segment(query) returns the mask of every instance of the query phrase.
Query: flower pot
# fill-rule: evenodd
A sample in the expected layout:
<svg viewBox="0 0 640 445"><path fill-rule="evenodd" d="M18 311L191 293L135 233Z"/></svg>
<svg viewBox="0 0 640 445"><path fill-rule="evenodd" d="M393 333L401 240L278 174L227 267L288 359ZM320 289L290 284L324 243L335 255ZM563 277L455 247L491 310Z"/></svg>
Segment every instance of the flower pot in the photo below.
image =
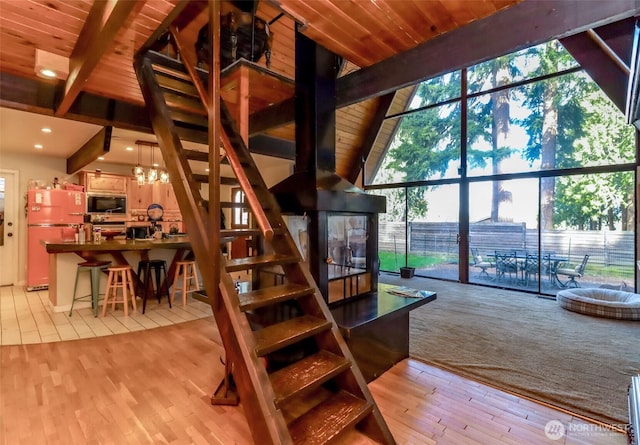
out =
<svg viewBox="0 0 640 445"><path fill-rule="evenodd" d="M415 272L415 268L413 267L401 267L400 270L400 276L403 278L411 278L413 277Z"/></svg>

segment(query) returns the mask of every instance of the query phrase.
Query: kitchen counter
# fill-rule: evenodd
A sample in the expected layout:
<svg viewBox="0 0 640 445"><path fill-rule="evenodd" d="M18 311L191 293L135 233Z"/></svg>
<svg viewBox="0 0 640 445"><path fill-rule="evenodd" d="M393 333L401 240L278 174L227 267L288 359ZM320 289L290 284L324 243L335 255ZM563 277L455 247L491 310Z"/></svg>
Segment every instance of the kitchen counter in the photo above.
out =
<svg viewBox="0 0 640 445"><path fill-rule="evenodd" d="M111 261L113 265L131 265L135 283L138 264L141 260L160 259L167 261L168 267L168 282L163 285L169 287L172 283L177 261L181 260L191 253L191 245L188 236L172 236L166 239L126 239L104 240L98 243L54 240L41 242L49 255L49 299L53 307L54 312L61 312L69 310L73 296L73 289L77 264L83 260L106 260ZM85 295L90 287L88 274L81 274L79 278L78 295ZM106 276L101 281L101 293L103 293L106 285ZM80 302L74 306L79 308L89 303Z"/></svg>
<svg viewBox="0 0 640 445"><path fill-rule="evenodd" d="M104 240L98 243L92 242L79 243L66 241L65 242L45 241L42 242L48 253L78 253L81 257L86 258L86 254L101 252L124 251L137 251L153 249L191 249L191 244L187 235L158 240L154 239L140 239ZM79 254L84 251L84 255Z"/></svg>

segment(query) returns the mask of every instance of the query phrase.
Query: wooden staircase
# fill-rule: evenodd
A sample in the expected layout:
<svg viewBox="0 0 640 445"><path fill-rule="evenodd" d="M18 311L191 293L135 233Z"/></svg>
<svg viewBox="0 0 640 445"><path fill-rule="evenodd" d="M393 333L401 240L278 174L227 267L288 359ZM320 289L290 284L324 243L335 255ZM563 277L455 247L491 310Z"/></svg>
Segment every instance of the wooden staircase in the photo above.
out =
<svg viewBox="0 0 640 445"><path fill-rule="evenodd" d="M267 188L224 103L220 105L221 138L226 157L247 197L259 228L248 230L219 230L219 207L208 208L189 165L189 159L202 159L206 154L183 149L180 135L207 134L208 114L204 105L209 102L202 86L208 79L208 73L153 51L148 51L136 57L135 68L151 120L183 215L205 287L226 351L227 382L234 382L255 442L262 444L324 444L356 435L370 443L394 444L394 440L370 393L365 381L311 275L302 264L296 245L286 227L276 201ZM236 290L231 274L237 271L250 269L256 275L261 267L280 266L286 276L286 284L257 288L243 294ZM260 236L264 252L254 256L226 260L221 251L222 242L236 236ZM215 147L209 149L209 165L219 162ZM218 184L209 183L209 195L219 192ZM220 202L218 196L209 202Z"/></svg>

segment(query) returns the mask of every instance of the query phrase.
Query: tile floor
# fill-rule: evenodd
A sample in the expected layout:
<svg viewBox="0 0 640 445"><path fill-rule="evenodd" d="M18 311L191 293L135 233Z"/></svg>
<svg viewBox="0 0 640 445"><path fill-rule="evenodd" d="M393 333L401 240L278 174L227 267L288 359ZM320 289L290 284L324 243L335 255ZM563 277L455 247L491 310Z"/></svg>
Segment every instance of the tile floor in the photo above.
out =
<svg viewBox="0 0 640 445"><path fill-rule="evenodd" d="M0 345L7 345L45 343L110 335L155 328L211 316L212 312L209 304L189 298L186 306L182 307L180 295L176 297L176 302L170 310L165 296L160 304L154 299L148 299L145 314L142 314L142 300L138 299L138 312L126 318L120 304L114 313L109 309L106 316L94 318L91 308L74 309L72 316L67 312L53 312L49 303L48 290L27 292L23 286L0 286Z"/></svg>

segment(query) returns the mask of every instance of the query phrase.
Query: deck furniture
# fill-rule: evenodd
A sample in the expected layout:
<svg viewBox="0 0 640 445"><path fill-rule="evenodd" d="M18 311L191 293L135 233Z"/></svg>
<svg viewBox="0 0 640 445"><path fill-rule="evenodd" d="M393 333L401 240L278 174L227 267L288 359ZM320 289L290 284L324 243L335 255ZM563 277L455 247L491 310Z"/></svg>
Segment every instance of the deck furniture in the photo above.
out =
<svg viewBox="0 0 640 445"><path fill-rule="evenodd" d="M514 273L517 279L518 271L518 266L516 254L514 251L495 251L496 266L496 280L501 280L505 278L508 273L511 280Z"/></svg>
<svg viewBox="0 0 640 445"><path fill-rule="evenodd" d="M486 269L494 268L495 264L490 261L485 260L479 253L477 248L470 248L474 262L472 266L480 268L481 270L479 274L481 276L486 276L487 278L491 278Z"/></svg>
<svg viewBox="0 0 640 445"><path fill-rule="evenodd" d="M580 287L579 284L576 280L576 278L583 278L585 268L589 258L589 255L585 255L581 263L574 268L558 268L554 271L559 285L564 288L569 287ZM558 275L566 276L569 279L563 282L558 278Z"/></svg>

